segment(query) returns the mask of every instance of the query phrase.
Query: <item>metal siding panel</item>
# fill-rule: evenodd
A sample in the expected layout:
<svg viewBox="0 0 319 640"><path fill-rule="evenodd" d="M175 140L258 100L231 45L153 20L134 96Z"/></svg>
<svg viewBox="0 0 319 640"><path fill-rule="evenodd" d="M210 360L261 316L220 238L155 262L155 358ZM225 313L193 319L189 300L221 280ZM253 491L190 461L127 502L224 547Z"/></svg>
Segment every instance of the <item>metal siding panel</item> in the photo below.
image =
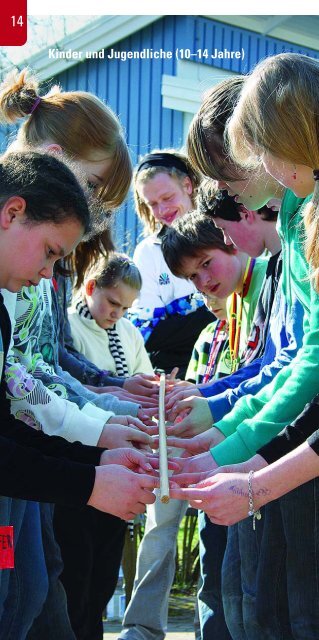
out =
<svg viewBox="0 0 319 640"><path fill-rule="evenodd" d="M240 48L244 48L245 52L244 60L240 59L209 59L200 61L204 64L226 69L241 73L246 73L250 71L261 58L285 51L289 51L300 53L318 58L319 56L318 51L305 47L293 44L271 37L266 37L249 30L224 24L210 19L197 16L192 16L197 37L196 44L196 49L203 49L207 48L210 53L213 49L222 50L226 48L230 50ZM241 46L236 45L241 42Z"/></svg>
<svg viewBox="0 0 319 640"><path fill-rule="evenodd" d="M107 100L111 108L117 113L118 105L118 88L119 68L119 64L120 64L119 60L114 60L110 61L106 61L109 66L109 71L107 79Z"/></svg>
<svg viewBox="0 0 319 640"><path fill-rule="evenodd" d="M130 101L129 97L130 87L130 66L126 63L121 62L119 64L118 87L118 97L117 114L124 127L127 128L128 126L128 116L130 108ZM134 95L134 88L131 92L132 95Z"/></svg>
<svg viewBox="0 0 319 640"><path fill-rule="evenodd" d="M159 148L166 145L162 143L166 139L167 133L167 129L171 126L165 113L167 110L162 108L161 83L163 68L162 60L156 61L152 60L151 89L151 108L150 131L150 141L149 139L150 148ZM165 22L165 18L152 26L152 47L155 49L160 49L163 45L163 31Z"/></svg>
<svg viewBox="0 0 319 640"><path fill-rule="evenodd" d="M101 60L95 59L90 60L85 63L86 69L86 90L99 96L98 77L98 67Z"/></svg>
<svg viewBox="0 0 319 640"><path fill-rule="evenodd" d="M176 131L175 127L180 121L179 115L173 110L161 107L162 111L162 126L160 134L161 138L160 146L164 148L171 147L175 147L180 145L182 138L182 130ZM182 36L183 24L179 24L179 29L177 25L178 21L178 17L172 16L166 16L163 22L163 37L162 46L165 51L169 50L175 52L175 49L179 47L179 44L182 40ZM172 60L165 59L162 63L160 73L160 86L163 73L170 74L174 74L176 67L174 56Z"/></svg>
<svg viewBox="0 0 319 640"><path fill-rule="evenodd" d="M133 151L133 158L138 153L140 120L139 107L141 96L141 75L140 60L131 60L130 63L131 81L130 85L128 121L128 139ZM127 48L131 48L134 41L134 46L139 46L139 37L128 41Z"/></svg>
<svg viewBox="0 0 319 640"><path fill-rule="evenodd" d="M241 51L242 47L242 34L239 30L238 32L232 32L231 43L231 50L236 51ZM240 71L240 59L232 59L230 68L232 72L239 73Z"/></svg>
<svg viewBox="0 0 319 640"><path fill-rule="evenodd" d="M140 116L138 137L136 149L134 148L135 161L137 161L139 155L143 155L150 150L150 142L152 138L151 134L152 118L154 117L153 110L152 79L152 75L153 69L151 60L144 60L139 62L140 97L139 112ZM161 100L161 96L159 94L159 100Z"/></svg>
<svg viewBox="0 0 319 640"><path fill-rule="evenodd" d="M134 89L131 91L130 80L130 71L131 65L129 65L125 62L118 61L118 75L117 77L118 91L117 95L118 101L116 112L126 132L127 138L128 140L130 132L129 123L129 117L132 106L132 100L130 100L130 95L134 97ZM126 236L128 231L134 223L133 216L135 217L134 212L126 206L123 206L115 216L116 228L115 235L115 239L120 238L121 240L121 245L123 245L123 240Z"/></svg>
<svg viewBox="0 0 319 640"><path fill-rule="evenodd" d="M109 70L108 64L105 63L103 64L98 65L98 74L97 83L98 95L103 101L107 101L108 99L107 93L108 75L108 68Z"/></svg>

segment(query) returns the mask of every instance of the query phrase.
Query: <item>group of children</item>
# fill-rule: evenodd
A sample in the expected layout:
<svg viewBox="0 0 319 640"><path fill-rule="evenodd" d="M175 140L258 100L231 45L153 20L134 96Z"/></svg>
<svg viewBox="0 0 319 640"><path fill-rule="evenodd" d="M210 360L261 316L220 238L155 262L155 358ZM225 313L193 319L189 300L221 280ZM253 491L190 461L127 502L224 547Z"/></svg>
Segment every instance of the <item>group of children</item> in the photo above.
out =
<svg viewBox="0 0 319 640"><path fill-rule="evenodd" d="M319 182L318 61L298 54L282 54L264 59L247 77L232 77L213 87L207 94L188 132L187 155L170 150L149 152L134 169L133 186L137 213L145 226L146 238L136 247L133 259L113 251L110 213L125 200L133 176L129 154L118 119L99 99L85 92L64 92L56 88L41 97L35 79L25 72L9 77L0 88L0 114L7 123L23 118L16 139L0 159L0 194L1 463L0 523L15 525L15 571L0 571L0 639L102 640L102 613L115 588L124 542L125 522L147 510L145 533L139 549L133 594L123 621L121 640L163 640L166 632L169 593L174 576L176 535L188 503L199 510L201 583L197 597L201 640L315 639L319 637L317 508L318 442L318 354ZM171 457L171 501L164 505L154 497L158 486L155 421L158 399L158 368L167 372L166 399L168 444L175 448Z"/></svg>

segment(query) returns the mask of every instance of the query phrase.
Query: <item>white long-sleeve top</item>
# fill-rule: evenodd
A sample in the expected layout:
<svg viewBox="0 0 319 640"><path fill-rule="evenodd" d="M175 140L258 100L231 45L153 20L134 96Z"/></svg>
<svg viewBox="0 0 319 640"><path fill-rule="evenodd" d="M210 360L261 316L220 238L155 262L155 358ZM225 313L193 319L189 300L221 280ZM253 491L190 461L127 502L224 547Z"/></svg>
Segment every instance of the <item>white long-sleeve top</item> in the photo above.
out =
<svg viewBox="0 0 319 640"><path fill-rule="evenodd" d="M51 298L49 281L42 279L38 287L23 288L17 296L5 296L5 303L8 303L11 318L15 318L16 323L13 327L14 341L9 351L5 367L5 371L7 387L7 396L11 402L11 412L16 418L25 422L36 429L40 429L50 435L59 435L72 442L77 440L90 445L96 445L106 422L115 413L106 411L84 400L82 407L67 399L67 393L63 385L57 378L53 368L44 361L38 345L37 339L40 333L44 313L47 305L51 308ZM42 373L52 377L52 383L49 388L45 386L40 378Z"/></svg>
<svg viewBox="0 0 319 640"><path fill-rule="evenodd" d="M116 368L115 361L109 349L109 340L107 331L99 326L94 319L87 318L83 315L80 315L76 309L72 308L69 312L69 319L75 348L98 367L102 369L106 369L110 371L112 375L116 375ZM139 373L152 374L153 368L145 348L142 336L138 330L126 318L122 317L115 325L125 356L129 376Z"/></svg>

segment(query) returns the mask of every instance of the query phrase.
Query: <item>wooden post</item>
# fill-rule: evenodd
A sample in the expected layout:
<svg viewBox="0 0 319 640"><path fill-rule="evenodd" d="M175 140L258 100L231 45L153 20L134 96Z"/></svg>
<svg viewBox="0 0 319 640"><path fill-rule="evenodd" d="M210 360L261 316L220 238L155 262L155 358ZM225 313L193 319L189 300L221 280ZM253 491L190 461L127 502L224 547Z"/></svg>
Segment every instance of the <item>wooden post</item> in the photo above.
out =
<svg viewBox="0 0 319 640"><path fill-rule="evenodd" d="M158 421L159 433L159 458L160 480L160 496L161 502L165 503L169 502L169 486L168 469L167 450L166 437L165 414L165 373L161 373L160 378L159 401L159 417Z"/></svg>

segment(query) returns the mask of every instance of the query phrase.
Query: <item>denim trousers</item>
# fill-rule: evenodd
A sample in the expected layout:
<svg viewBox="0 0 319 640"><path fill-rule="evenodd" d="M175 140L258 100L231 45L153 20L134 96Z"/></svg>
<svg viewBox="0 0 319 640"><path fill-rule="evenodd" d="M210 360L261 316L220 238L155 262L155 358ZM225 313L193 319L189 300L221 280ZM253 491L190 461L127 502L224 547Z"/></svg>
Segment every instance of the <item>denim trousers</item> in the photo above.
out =
<svg viewBox="0 0 319 640"><path fill-rule="evenodd" d="M123 629L119 637L123 640L164 640L167 628L168 608L169 595L175 572L176 539L180 523L186 512L188 506L187 502L173 499L166 504L161 503L157 494L156 503L147 507L147 516L144 536L139 548L136 573L132 597L124 616Z"/></svg>
<svg viewBox="0 0 319 640"><path fill-rule="evenodd" d="M199 550L201 577L201 585L198 592L198 606L201 634L201 640L232 640L225 621L222 598L221 585L221 572L227 539L227 527L220 526L212 523L203 511L199 511L198 517L199 535Z"/></svg>
<svg viewBox="0 0 319 640"><path fill-rule="evenodd" d="M262 520L256 522L256 531L253 532L251 518L229 528L228 542L223 567L222 587L226 620L234 640L319 640L319 533L318 529L319 503L319 480L315 479L290 492L278 500L270 503L262 509Z"/></svg>
<svg viewBox="0 0 319 640"><path fill-rule="evenodd" d="M0 640L24 640L34 619L40 612L47 595L48 583L42 541L39 508L39 504L35 502L13 499L11 502L11 506L9 519L14 528L15 560L15 568L10 571L6 597L0 622Z"/></svg>
<svg viewBox="0 0 319 640"><path fill-rule="evenodd" d="M255 532L252 526L252 519L250 518L228 528L227 544L222 567L222 595L226 622L233 640L264 640L267 636L263 635L263 631L257 622L256 611L256 580L263 521L257 521Z"/></svg>
<svg viewBox="0 0 319 640"><path fill-rule="evenodd" d="M261 624L271 632L273 638L285 640L318 640L319 636L319 502L319 480L317 478L293 490L278 500L279 518L279 527L270 529L267 538L268 544L263 540L262 558L263 562L260 573L257 596L257 614ZM282 572L287 593L286 601L278 596L278 587L284 581L281 577ZM265 587L265 582L268 587L265 599L260 598L262 591ZM265 508L271 512L272 502ZM276 585L277 597L274 596L274 585ZM277 547L276 555L272 550ZM272 523L274 517L272 512Z"/></svg>

